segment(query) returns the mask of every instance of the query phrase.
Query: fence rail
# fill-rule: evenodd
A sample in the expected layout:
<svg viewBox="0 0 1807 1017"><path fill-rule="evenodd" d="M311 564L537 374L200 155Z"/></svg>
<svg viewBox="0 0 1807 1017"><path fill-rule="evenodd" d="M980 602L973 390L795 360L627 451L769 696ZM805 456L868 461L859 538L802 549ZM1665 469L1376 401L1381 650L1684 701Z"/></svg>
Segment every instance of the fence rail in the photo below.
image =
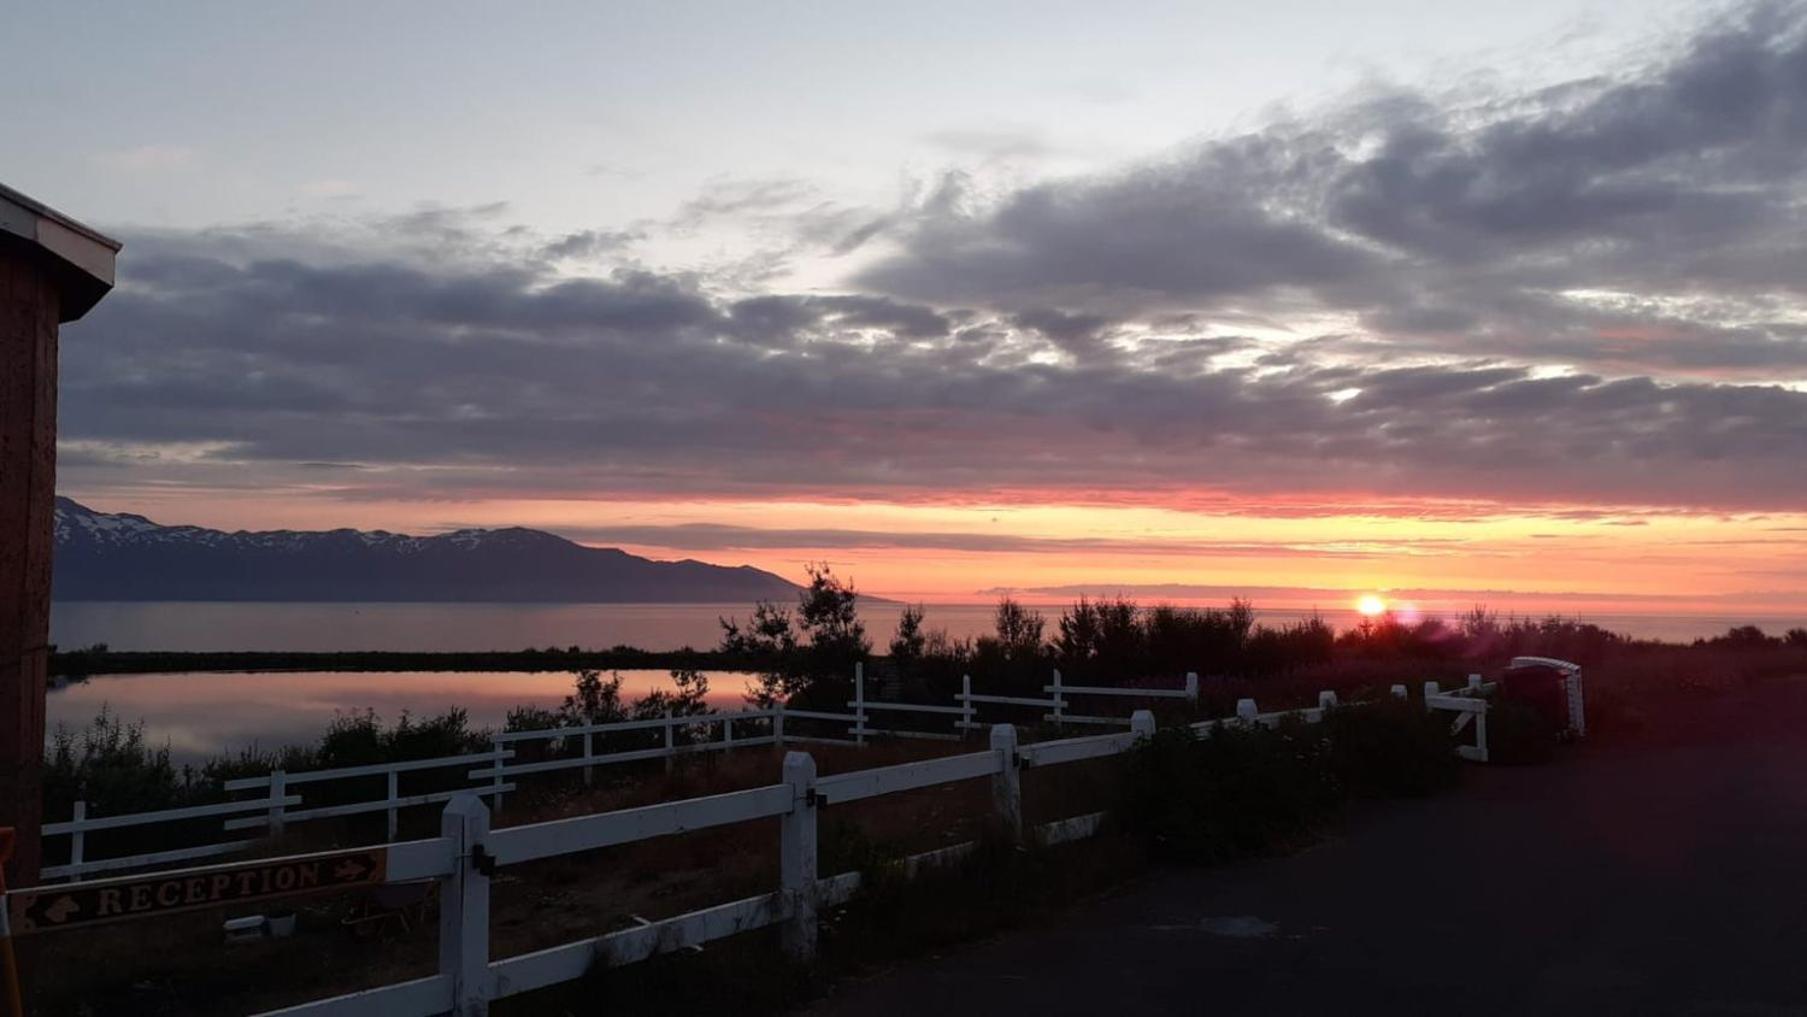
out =
<svg viewBox="0 0 1807 1017"><path fill-rule="evenodd" d="M1473 744L1457 744L1456 751L1463 759L1486 764L1490 759L1487 726L1487 720L1490 704L1486 696L1496 689L1492 684L1484 682L1480 675L1469 675L1466 687L1447 693L1442 692L1439 683L1433 681L1424 683L1423 698L1427 710L1450 712L1456 714L1450 730L1452 735L1460 735L1465 729L1472 728L1475 740Z"/></svg>
<svg viewBox="0 0 1807 1017"><path fill-rule="evenodd" d="M220 816L222 833L261 829L272 836L284 832L286 824L383 812L389 841L398 837L400 811L443 803L465 790L490 799L498 812L520 777L579 770L589 785L597 767L740 748L803 743L864 745L873 736L958 741L991 725L980 720L981 707L1041 708L1041 719L1057 726L1128 727L1128 717L1071 712L1075 698L1198 701L1198 673L1188 673L1180 689L1067 685L1058 669L1052 671L1045 698L976 693L967 674L951 705L869 700L863 665L856 665L851 713L791 708L781 703L767 709L680 715L494 734L489 750L455 756L290 773L278 769L267 775L229 780L221 786L228 795L257 792L262 796L207 805L105 817L88 817L86 802L75 802L72 820L44 825L45 836L70 836L69 862L44 868L45 879L80 879L88 875L157 866L241 852L257 842L243 839L108 858L91 859L87 834ZM1485 701L1466 690L1445 695L1439 689L1430 708L1455 711L1457 732L1473 724L1478 743L1463 748L1464 757L1486 762ZM385 777L386 794L368 800L311 805L298 789L334 782L364 780ZM1554 666L1565 673L1573 730L1581 734L1581 679L1577 665L1545 658L1516 658L1512 664ZM913 730L872 726L873 714L887 713L952 718L951 730ZM429 774L456 770L456 787L403 793L402 778ZM579 750L543 759L520 759L524 746L536 744ZM599 742L639 734L650 739L645 747L604 751ZM794 722L848 726L844 737L798 732ZM1252 700L1237 704L1239 718L1254 716ZM1404 685L1395 685L1394 695L1404 695Z"/></svg>

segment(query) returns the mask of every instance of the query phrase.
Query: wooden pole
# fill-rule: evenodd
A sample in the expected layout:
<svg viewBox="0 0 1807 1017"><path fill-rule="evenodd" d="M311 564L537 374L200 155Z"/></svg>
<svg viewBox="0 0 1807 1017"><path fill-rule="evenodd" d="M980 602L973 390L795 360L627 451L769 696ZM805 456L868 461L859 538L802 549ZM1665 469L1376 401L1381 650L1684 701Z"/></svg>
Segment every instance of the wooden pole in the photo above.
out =
<svg viewBox="0 0 1807 1017"><path fill-rule="evenodd" d="M58 325L81 317L112 288L118 243L0 184L0 827L14 828L14 853L6 873L15 889L37 884L41 865L42 781L55 493Z"/></svg>
<svg viewBox="0 0 1807 1017"><path fill-rule="evenodd" d="M7 1005L7 1017L26 1017L23 1002L23 989L11 933L9 908L0 907L0 976L4 976L6 996L2 997ZM6 864L11 858L16 844L15 830L9 828L0 828L0 899L4 899L7 884L4 873Z"/></svg>
<svg viewBox="0 0 1807 1017"><path fill-rule="evenodd" d="M60 295L49 272L24 252L10 245L0 247L0 824L17 830L8 885L35 886L41 864L41 792L48 652L56 425L57 339Z"/></svg>

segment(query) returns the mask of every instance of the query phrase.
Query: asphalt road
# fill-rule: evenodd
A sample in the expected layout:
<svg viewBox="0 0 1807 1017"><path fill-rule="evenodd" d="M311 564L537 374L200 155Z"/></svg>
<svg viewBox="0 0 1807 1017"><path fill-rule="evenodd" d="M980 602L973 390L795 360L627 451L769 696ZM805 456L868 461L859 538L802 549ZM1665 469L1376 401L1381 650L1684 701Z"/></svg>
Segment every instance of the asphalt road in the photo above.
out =
<svg viewBox="0 0 1807 1017"><path fill-rule="evenodd" d="M1548 767L1484 769L1458 794L1370 809L1336 836L1297 856L1207 870L1163 870L1058 921L845 985L808 1012L814 1017L1115 1014L1715 1015L1807 1014L1807 681L1793 681L1703 706L1701 719L1637 743L1592 747Z"/></svg>

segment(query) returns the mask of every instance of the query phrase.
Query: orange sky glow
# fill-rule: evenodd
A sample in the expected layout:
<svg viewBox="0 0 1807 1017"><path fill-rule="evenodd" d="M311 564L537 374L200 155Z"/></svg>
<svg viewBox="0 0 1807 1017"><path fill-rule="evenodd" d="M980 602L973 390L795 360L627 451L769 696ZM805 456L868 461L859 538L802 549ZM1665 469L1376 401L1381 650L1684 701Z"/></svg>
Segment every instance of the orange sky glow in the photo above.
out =
<svg viewBox="0 0 1807 1017"><path fill-rule="evenodd" d="M805 563L823 561L873 595L933 603L971 603L1011 590L1027 601L1056 603L1072 599L1075 587L1175 602L1219 603L1240 594L1272 608L1353 608L1362 593L1381 593L1388 601L1448 614L1478 603L1517 612L1785 613L1807 611L1807 513L1712 514L1398 501L1353 512L1270 499L1218 503L1210 510L1149 504L980 503L652 500L339 501L236 493L201 501L185 490L162 499L149 490L123 501L102 496L95 507L142 512L161 522L236 527L317 529L340 526L430 534L462 527L529 526L655 558L693 558L723 564L749 564L800 580Z"/></svg>

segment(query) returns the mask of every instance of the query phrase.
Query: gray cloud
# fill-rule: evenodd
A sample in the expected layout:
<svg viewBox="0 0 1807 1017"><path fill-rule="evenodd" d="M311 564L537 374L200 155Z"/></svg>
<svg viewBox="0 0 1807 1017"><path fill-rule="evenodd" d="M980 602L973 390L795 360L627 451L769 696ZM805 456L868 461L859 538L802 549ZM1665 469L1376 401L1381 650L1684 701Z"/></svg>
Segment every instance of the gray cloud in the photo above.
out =
<svg viewBox="0 0 1807 1017"><path fill-rule="evenodd" d="M1778 369L1807 373L1807 345L1800 326L1807 280L1796 268L1807 256L1807 7L1796 2L1748 5L1618 78L1581 81L1527 95L1500 94L1482 102L1394 90L1359 97L1319 116L1284 121L1252 134L1203 142L1184 157L1111 176L1040 183L977 206L970 199L929 201L900 232L900 248L858 277L863 285L911 300L1123 318L1175 311L1251 312L1283 319L1304 310L1354 315L1371 335L1407 350L1472 355L1498 352L1542 362L1582 362L1608 369L1755 376Z"/></svg>
<svg viewBox="0 0 1807 1017"><path fill-rule="evenodd" d="M714 183L701 195L685 203L675 218L675 223L692 229L712 219L727 217L768 214L780 209L789 209L813 200L817 192L813 184L798 178L725 180Z"/></svg>
<svg viewBox="0 0 1807 1017"><path fill-rule="evenodd" d="M640 230L587 230L568 234L542 247L543 256L550 259L569 259L594 257L619 251L644 238L646 234Z"/></svg>
<svg viewBox="0 0 1807 1017"><path fill-rule="evenodd" d="M274 482L304 463L359 463L357 496L454 497L484 493L876 496L931 499L955 492L1033 491L1081 500L1179 499L1216 492L1318 499L1431 496L1731 507L1793 507L1807 491L1807 394L1776 388L1580 375L1545 379L1522 367L1488 362L1388 368L1296 362L1279 368L1214 367L1211 355L1245 347L1241 339L1172 339L1120 357L1047 364L1025 357L1041 340L1006 323L879 298L775 295L723 304L683 279L630 270L599 279L557 281L510 264L483 271L388 262L325 269L286 261L218 262L209 236L184 247L169 241L125 264L134 282L101 306L64 347L64 436L93 446L196 446L204 451L157 460L146 482L221 481L220 471L254 471Z"/></svg>
<svg viewBox="0 0 1807 1017"><path fill-rule="evenodd" d="M1156 167L1134 171L1118 179L1042 185L1020 191L979 216L931 208L915 223L902 254L873 266L859 277L865 285L911 299L986 303L1011 310L1045 305L1114 310L1172 307L1352 280L1378 270L1375 256L1308 223L1265 208L1256 187L1269 179L1296 175L1295 154L1265 141L1213 145L1184 167Z"/></svg>

